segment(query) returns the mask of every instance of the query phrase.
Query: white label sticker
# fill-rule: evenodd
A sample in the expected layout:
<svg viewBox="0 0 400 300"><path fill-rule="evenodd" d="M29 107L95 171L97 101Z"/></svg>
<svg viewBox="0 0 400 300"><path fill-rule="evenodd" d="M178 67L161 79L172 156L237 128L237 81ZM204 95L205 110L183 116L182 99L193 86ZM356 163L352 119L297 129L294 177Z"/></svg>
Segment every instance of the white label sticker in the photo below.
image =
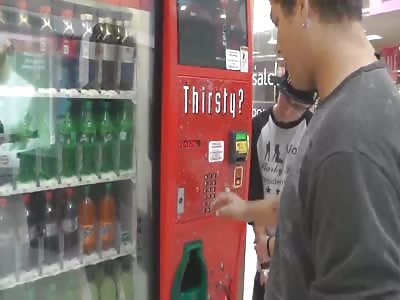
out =
<svg viewBox="0 0 400 300"><path fill-rule="evenodd" d="M218 162L222 162L224 159L224 141L211 141L209 142L208 153L208 161L211 163Z"/></svg>
<svg viewBox="0 0 400 300"><path fill-rule="evenodd" d="M229 70L240 70L240 52L241 51L237 50L226 49L226 69Z"/></svg>
<svg viewBox="0 0 400 300"><path fill-rule="evenodd" d="M240 71L243 72L248 73L249 69L248 67L249 63L248 48L246 47L241 47L240 52Z"/></svg>

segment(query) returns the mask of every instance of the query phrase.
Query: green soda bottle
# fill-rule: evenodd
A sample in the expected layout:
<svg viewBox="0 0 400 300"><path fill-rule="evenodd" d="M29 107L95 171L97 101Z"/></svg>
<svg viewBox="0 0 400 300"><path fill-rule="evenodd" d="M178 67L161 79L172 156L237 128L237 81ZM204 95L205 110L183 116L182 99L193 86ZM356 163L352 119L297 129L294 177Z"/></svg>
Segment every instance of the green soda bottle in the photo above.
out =
<svg viewBox="0 0 400 300"><path fill-rule="evenodd" d="M20 164L18 176L18 180L21 182L27 182L35 180L38 172L37 167L37 161L38 157L36 149L27 149L29 142L32 138L36 137L37 132L32 130L32 119L29 113L25 117L23 123L19 129L17 135L17 147L20 151L17 155Z"/></svg>
<svg viewBox="0 0 400 300"><path fill-rule="evenodd" d="M70 112L67 112L65 117L59 125L58 143L61 148L62 171L62 175L66 177L70 177L76 175L76 159L77 153L76 149L77 141L77 136L76 129L72 120Z"/></svg>
<svg viewBox="0 0 400 300"><path fill-rule="evenodd" d="M44 116L43 120L39 123L39 140L40 150L41 168L40 172L42 178L48 179L56 177L57 173L57 163L56 150L54 142L52 139L52 134L49 120L49 116Z"/></svg>
<svg viewBox="0 0 400 300"><path fill-rule="evenodd" d="M81 174L87 175L95 172L96 166L97 151L96 150L96 130L93 118L92 107L92 102L86 101L84 106L83 119L80 130L79 141L82 147L81 168Z"/></svg>
<svg viewBox="0 0 400 300"><path fill-rule="evenodd" d="M119 141L120 145L119 164L119 168L122 170L128 170L132 168L133 144L133 139L134 131L133 133L134 126L132 116L132 105L130 101L124 101L123 106L121 118L119 122Z"/></svg>
<svg viewBox="0 0 400 300"><path fill-rule="evenodd" d="M105 265L101 267L99 267L103 269L102 276L99 287L99 300L117 300L117 291L115 282L113 279L113 273L112 266L110 262L103 264Z"/></svg>
<svg viewBox="0 0 400 300"><path fill-rule="evenodd" d="M104 101L103 106L103 114L102 119L99 125L99 141L102 147L102 153L101 172L108 172L113 170L114 162L113 150L114 148L114 138L113 140L114 127L111 121L110 112L110 104L111 103Z"/></svg>

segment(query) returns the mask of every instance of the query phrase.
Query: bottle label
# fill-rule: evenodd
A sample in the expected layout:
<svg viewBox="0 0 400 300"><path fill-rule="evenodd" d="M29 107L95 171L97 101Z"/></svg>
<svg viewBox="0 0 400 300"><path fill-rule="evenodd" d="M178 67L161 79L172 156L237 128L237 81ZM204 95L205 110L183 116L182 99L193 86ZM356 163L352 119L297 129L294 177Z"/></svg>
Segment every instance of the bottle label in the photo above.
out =
<svg viewBox="0 0 400 300"><path fill-rule="evenodd" d="M78 218L76 217L72 219L67 219L63 220L62 225L63 230L65 233L69 233L76 232L78 229Z"/></svg>
<svg viewBox="0 0 400 300"><path fill-rule="evenodd" d="M61 42L60 47L60 51L64 56L71 57L77 57L79 53L79 41L77 40L62 39Z"/></svg>
<svg viewBox="0 0 400 300"><path fill-rule="evenodd" d="M108 143L112 141L112 133L105 133L104 138L104 143Z"/></svg>
<svg viewBox="0 0 400 300"><path fill-rule="evenodd" d="M119 52L120 58L122 63L133 63L134 61L135 48L132 47L122 46L120 48L119 46L120 54Z"/></svg>
<svg viewBox="0 0 400 300"><path fill-rule="evenodd" d="M57 224L55 223L48 223L47 225L46 223L45 230L45 236L48 237L52 236L57 235Z"/></svg>
<svg viewBox="0 0 400 300"><path fill-rule="evenodd" d="M112 241L114 238L114 227L113 223L104 223L102 224L101 225L101 229L102 237L103 241Z"/></svg>
<svg viewBox="0 0 400 300"><path fill-rule="evenodd" d="M88 239L92 239L95 233L95 230L94 225L84 225L86 226L82 226L83 238L85 242Z"/></svg>
<svg viewBox="0 0 400 300"><path fill-rule="evenodd" d="M70 135L61 135L59 136L59 140L60 144L71 145L73 141L74 137L74 135L72 134Z"/></svg>
<svg viewBox="0 0 400 300"><path fill-rule="evenodd" d="M95 59L96 57L96 44L92 42L86 41L82 41L81 44L81 57L87 59Z"/></svg>
<svg viewBox="0 0 400 300"><path fill-rule="evenodd" d="M83 143L87 143L91 144L94 143L95 140L94 135L90 134L91 135L86 134L82 134L80 138L80 142Z"/></svg>
<svg viewBox="0 0 400 300"><path fill-rule="evenodd" d="M13 235L11 231L7 232L4 232L0 233L0 246L2 247L11 245L10 244L10 242L13 236Z"/></svg>
<svg viewBox="0 0 400 300"><path fill-rule="evenodd" d="M120 134L120 140L122 141L126 141L127 139L127 135L128 135L126 131L121 131Z"/></svg>
<svg viewBox="0 0 400 300"><path fill-rule="evenodd" d="M36 227L34 226L30 226L28 229L28 237L27 237L29 241L32 241L36 239L38 234L37 233Z"/></svg>
<svg viewBox="0 0 400 300"><path fill-rule="evenodd" d="M116 49L115 45L106 44L102 44L101 46L102 50L101 48L102 57L104 61L115 61L115 49Z"/></svg>

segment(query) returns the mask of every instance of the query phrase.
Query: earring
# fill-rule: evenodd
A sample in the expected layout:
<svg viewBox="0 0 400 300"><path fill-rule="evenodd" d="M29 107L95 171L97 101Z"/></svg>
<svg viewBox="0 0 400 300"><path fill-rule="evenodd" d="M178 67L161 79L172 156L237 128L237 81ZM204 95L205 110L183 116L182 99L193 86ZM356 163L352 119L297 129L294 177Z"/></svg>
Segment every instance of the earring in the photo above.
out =
<svg viewBox="0 0 400 300"><path fill-rule="evenodd" d="M309 18L305 19L307 20L302 24L303 27L307 29L311 27L311 22Z"/></svg>

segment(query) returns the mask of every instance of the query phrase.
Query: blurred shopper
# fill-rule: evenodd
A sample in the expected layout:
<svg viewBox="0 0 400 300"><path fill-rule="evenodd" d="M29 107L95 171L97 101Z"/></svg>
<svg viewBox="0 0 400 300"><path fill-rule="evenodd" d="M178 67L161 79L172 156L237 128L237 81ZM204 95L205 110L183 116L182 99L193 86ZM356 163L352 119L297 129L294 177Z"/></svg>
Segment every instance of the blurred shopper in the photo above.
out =
<svg viewBox="0 0 400 300"><path fill-rule="evenodd" d="M300 150L291 166L279 204L279 221L265 300L332 299L400 299L400 97L383 63L376 59L373 48L367 39L361 24L363 0L271 0L271 18L278 28L278 44L290 71L293 87L304 90L317 88L320 97L318 108L300 145ZM260 224L268 224L268 216L274 201L245 202L233 193L221 193L213 204L217 214Z"/></svg>
<svg viewBox="0 0 400 300"><path fill-rule="evenodd" d="M289 163L297 153L299 144L305 132L312 115L308 109L314 101L314 92L303 92L295 89L290 85L288 72L281 78L278 77L276 81L279 91L279 95L276 104L253 119L253 125L252 140L250 177L249 200L270 199L280 195L289 169ZM254 282L253 296L253 300L260 300L264 299L265 286L266 280L265 274L266 270L264 269L269 261L271 252L270 249L274 239L273 235L276 225L276 217L272 217L267 227L263 225L252 224L254 229L257 256L258 260L257 265L257 271Z"/></svg>

